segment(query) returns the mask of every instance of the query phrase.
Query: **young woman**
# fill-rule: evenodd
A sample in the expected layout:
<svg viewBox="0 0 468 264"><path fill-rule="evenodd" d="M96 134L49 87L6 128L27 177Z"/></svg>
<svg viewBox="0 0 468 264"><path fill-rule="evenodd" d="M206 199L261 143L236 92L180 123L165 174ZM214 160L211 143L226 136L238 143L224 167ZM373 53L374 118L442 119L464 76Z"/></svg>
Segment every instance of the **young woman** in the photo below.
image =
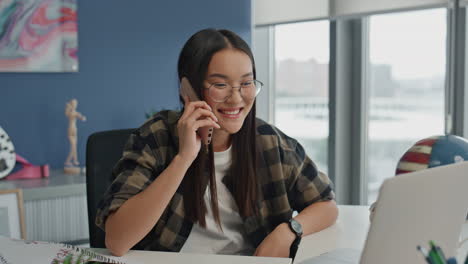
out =
<svg viewBox="0 0 468 264"><path fill-rule="evenodd" d="M106 193L98 209L96 224L106 232L106 246L114 255L121 256L131 249L224 254L234 254L287 257L294 253L301 236L317 232L333 224L338 214L329 178L318 170L297 141L287 136L275 127L255 117L255 98L262 86L261 82L255 80L256 74L253 56L249 46L236 34L227 30L206 29L198 32L189 39L181 51L178 63L178 79L187 78L201 101L189 101L188 97L181 98L185 106L181 112L163 111L155 115L132 134L125 148L123 156L114 169L115 180ZM214 128L211 145L205 147L196 131L204 126ZM300 213L293 219L291 213L295 210Z"/></svg>

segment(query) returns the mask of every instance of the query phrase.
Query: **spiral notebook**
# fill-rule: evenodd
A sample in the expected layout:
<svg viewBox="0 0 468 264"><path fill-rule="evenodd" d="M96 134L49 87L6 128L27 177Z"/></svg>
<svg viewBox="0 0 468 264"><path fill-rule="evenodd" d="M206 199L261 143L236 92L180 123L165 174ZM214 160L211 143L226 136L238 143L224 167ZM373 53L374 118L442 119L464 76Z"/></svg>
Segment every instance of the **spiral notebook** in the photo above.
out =
<svg viewBox="0 0 468 264"><path fill-rule="evenodd" d="M36 241L31 241L15 239L0 236L0 264L29 264L33 263L56 264L105 264L109 263L116 264L135 264L134 262L130 263L122 261L123 258L106 256L97 253L89 249L79 247L65 244Z"/></svg>

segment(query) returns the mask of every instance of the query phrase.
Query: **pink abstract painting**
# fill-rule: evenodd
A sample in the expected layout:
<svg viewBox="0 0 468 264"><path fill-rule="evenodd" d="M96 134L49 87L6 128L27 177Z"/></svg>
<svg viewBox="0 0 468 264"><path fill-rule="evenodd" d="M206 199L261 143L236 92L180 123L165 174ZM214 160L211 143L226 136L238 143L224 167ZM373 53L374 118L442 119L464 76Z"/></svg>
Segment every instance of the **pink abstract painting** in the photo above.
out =
<svg viewBox="0 0 468 264"><path fill-rule="evenodd" d="M78 60L77 53L78 49L77 34L77 0L0 0L0 72L73 72L78 71Z"/></svg>

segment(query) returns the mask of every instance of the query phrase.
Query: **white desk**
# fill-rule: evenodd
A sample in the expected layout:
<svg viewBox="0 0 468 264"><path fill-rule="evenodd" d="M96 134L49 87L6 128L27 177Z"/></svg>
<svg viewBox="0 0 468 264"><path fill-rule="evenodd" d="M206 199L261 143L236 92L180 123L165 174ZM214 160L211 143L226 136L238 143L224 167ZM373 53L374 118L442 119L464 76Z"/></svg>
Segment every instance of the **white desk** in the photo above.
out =
<svg viewBox="0 0 468 264"><path fill-rule="evenodd" d="M332 226L315 234L310 235L303 238L295 260L298 263L305 259L321 255L321 254L326 253L338 248L349 248L361 250L363 249L369 226L370 223L368 206L347 206L339 205L339 214L337 222Z"/></svg>
<svg viewBox="0 0 468 264"><path fill-rule="evenodd" d="M218 255L183 253L162 252L152 251L138 251L134 250L129 252L121 258L121 261L130 264L151 264L155 263L174 264L191 264L195 263L212 264L291 264L291 259L287 258L254 257L248 256ZM104 255L109 255L108 251L104 249L91 249L94 251Z"/></svg>

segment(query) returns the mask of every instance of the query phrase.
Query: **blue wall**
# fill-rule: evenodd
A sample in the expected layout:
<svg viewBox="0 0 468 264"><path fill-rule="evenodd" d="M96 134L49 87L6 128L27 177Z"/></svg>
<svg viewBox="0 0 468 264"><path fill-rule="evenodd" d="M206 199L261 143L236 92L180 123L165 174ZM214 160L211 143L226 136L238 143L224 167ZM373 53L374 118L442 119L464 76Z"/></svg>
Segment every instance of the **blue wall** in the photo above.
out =
<svg viewBox="0 0 468 264"><path fill-rule="evenodd" d="M209 27L226 28L235 31L250 43L251 23L251 13L250 0L205 0L201 1L185 0L158 1L150 0L77 0L79 20L79 73L0 73L0 124L12 138L16 151L34 164L48 163L54 168L62 168L69 148L66 136L67 120L64 114L65 103L72 98L77 98L79 102L78 111L87 116L87 122L78 121L78 151L80 163L84 164L86 139L91 133L103 130L136 127L145 121L145 112L167 108L173 109L179 107L177 90L176 66L178 54L185 41L198 30Z"/></svg>

